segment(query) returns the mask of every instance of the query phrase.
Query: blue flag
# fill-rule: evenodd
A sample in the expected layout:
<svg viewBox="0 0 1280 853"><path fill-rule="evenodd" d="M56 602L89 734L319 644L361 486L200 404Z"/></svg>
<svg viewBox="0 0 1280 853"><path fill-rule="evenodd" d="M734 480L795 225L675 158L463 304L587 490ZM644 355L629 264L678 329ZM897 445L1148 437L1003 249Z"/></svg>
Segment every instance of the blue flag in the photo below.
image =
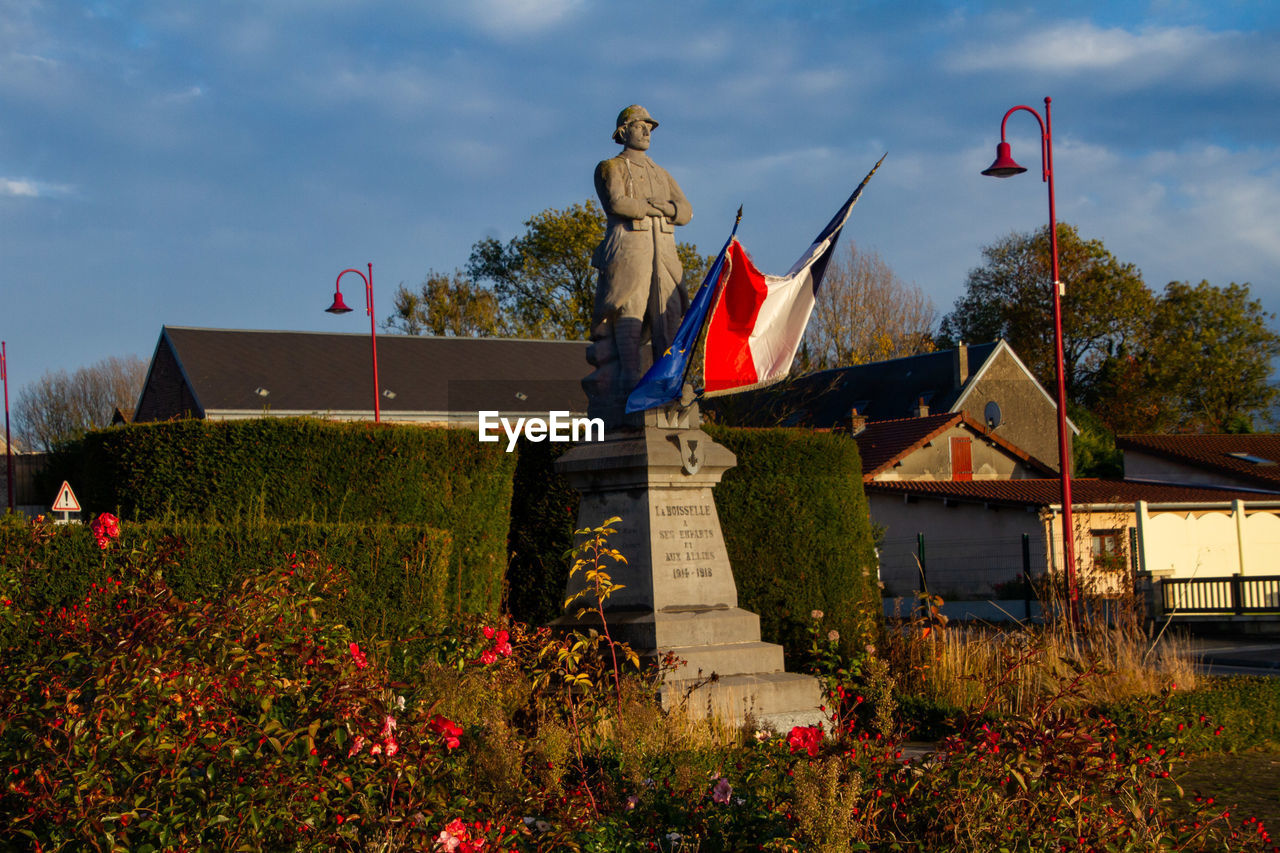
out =
<svg viewBox="0 0 1280 853"><path fill-rule="evenodd" d="M671 346L647 372L628 397L626 412L631 413L662 405L680 397L685 374L714 297L726 260L727 251L733 238L732 233L706 275L679 327ZM736 233L736 221L732 232Z"/></svg>

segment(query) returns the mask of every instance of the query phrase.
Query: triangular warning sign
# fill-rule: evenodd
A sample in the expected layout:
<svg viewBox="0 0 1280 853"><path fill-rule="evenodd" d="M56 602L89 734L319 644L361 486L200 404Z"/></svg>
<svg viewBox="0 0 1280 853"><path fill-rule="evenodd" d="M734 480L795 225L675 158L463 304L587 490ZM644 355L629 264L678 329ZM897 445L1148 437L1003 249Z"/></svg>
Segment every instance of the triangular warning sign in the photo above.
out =
<svg viewBox="0 0 1280 853"><path fill-rule="evenodd" d="M52 506L52 511L63 512L80 512L81 508L68 482L64 481Z"/></svg>

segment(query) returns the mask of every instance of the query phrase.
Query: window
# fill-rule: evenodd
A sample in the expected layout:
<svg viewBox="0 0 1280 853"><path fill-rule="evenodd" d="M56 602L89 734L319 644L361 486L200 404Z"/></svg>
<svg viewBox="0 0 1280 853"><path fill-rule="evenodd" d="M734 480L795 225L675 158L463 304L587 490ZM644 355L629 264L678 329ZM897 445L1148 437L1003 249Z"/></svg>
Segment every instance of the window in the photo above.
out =
<svg viewBox="0 0 1280 853"><path fill-rule="evenodd" d="M1091 533L1091 551L1093 564L1096 568L1116 571L1124 569L1126 562L1124 542L1124 531L1120 529L1093 529Z"/></svg>

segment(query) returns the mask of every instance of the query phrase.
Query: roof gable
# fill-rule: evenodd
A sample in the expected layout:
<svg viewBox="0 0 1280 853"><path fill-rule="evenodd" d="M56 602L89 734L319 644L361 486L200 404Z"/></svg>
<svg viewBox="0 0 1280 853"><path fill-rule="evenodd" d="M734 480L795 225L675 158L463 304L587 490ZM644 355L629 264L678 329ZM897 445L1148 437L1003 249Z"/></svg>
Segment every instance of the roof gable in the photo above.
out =
<svg viewBox="0 0 1280 853"><path fill-rule="evenodd" d="M1054 474L1054 469L1003 438L962 411L919 417L887 420L868 423L865 428L854 436L862 458L864 479L869 479L899 462L953 426L962 426L1019 461L1045 474Z"/></svg>

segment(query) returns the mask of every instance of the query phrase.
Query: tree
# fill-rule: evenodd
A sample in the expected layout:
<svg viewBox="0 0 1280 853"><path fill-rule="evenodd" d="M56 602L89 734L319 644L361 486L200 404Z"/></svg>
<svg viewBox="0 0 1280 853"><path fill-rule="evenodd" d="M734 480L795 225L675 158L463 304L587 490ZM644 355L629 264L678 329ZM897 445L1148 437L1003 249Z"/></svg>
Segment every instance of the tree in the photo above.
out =
<svg viewBox="0 0 1280 853"><path fill-rule="evenodd" d="M411 291L401 283L394 296L394 312L384 320L384 328L410 335L427 334L441 336L501 336L508 332L496 295L491 290L477 286L460 271L455 271L451 276L431 270L417 291Z"/></svg>
<svg viewBox="0 0 1280 853"><path fill-rule="evenodd" d="M801 357L803 369L814 370L860 364L932 351L936 310L932 302L918 286L903 281L875 251L862 251L851 242L847 252L841 254L825 274L805 336Z"/></svg>
<svg viewBox="0 0 1280 853"><path fill-rule="evenodd" d="M941 323L941 338L950 346L959 341L982 342L1005 338L1046 388L1055 385L1055 365L1050 243L1047 225L1033 234L1013 234L981 250L987 263L969 272L965 293ZM1058 224L1060 279L1065 287L1062 299L1064 372L1068 395L1075 398L1096 379L1105 362L1143 334L1153 307L1153 297L1136 266L1116 260L1099 240L1083 240L1072 225Z"/></svg>
<svg viewBox="0 0 1280 853"><path fill-rule="evenodd" d="M1197 286L1184 282L1169 282L1154 311L1147 358L1154 383L1165 395L1162 426L1181 431L1228 432L1251 426L1254 417L1266 417L1279 392L1271 383L1271 360L1280 353L1280 336L1267 324L1276 317L1264 311L1260 301L1250 298L1249 285L1232 283L1221 289L1202 280Z"/></svg>
<svg viewBox="0 0 1280 853"><path fill-rule="evenodd" d="M490 285L499 300L504 320L511 333L526 337L578 339L588 338L598 274L590 261L605 233L605 215L594 199L559 210L550 207L525 221L527 231L504 245L492 237L474 243L466 270L473 282ZM691 243L676 246L685 267L685 281L691 291L697 287L708 263Z"/></svg>
<svg viewBox="0 0 1280 853"><path fill-rule="evenodd" d="M64 370L48 372L19 392L14 408L17 435L27 447L47 451L83 436L88 430L109 426L116 410L131 414L136 405L145 381L148 363L137 355L122 358L111 357L69 374Z"/></svg>

